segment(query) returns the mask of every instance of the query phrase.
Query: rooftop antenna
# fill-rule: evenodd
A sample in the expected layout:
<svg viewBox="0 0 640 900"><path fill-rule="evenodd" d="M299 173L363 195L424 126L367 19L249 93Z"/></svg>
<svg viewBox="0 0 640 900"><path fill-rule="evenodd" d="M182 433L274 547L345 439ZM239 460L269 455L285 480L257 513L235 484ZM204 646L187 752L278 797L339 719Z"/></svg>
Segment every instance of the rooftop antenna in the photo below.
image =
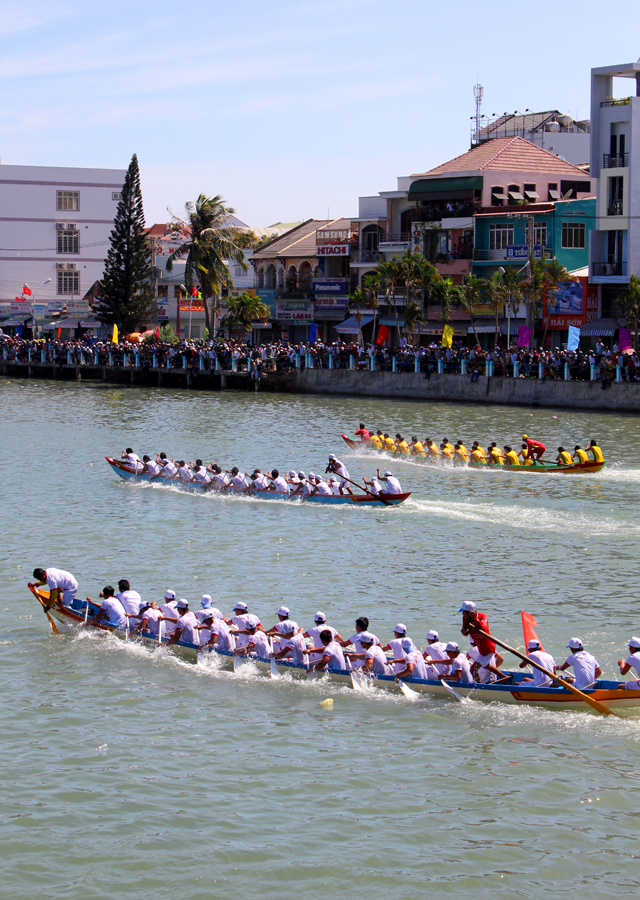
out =
<svg viewBox="0 0 640 900"><path fill-rule="evenodd" d="M475 117L476 135L478 135L480 130L481 113L482 101L484 90L483 86L477 82L473 89L475 101L476 109Z"/></svg>

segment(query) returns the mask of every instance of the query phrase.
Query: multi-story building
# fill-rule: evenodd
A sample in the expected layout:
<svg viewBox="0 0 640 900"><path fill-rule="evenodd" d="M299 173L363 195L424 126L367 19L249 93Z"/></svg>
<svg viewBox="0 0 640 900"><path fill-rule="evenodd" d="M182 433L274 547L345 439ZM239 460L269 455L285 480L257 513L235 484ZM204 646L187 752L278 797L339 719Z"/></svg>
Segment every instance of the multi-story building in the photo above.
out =
<svg viewBox="0 0 640 900"><path fill-rule="evenodd" d="M508 137L520 137L576 165L588 163L590 152L590 120L574 120L570 115L564 114L557 110L534 112L528 110L523 113L505 113L488 121L484 116L476 123L475 116L472 121L471 147L497 138Z"/></svg>
<svg viewBox="0 0 640 900"><path fill-rule="evenodd" d="M633 63L595 68L591 71L591 177L598 177L597 206L597 218L590 242L590 280L599 286L602 317L615 316L615 299L628 283L631 274L640 275L640 61ZM614 79L626 79L631 89L630 96L614 98Z"/></svg>
<svg viewBox="0 0 640 900"><path fill-rule="evenodd" d="M73 328L82 317L86 319L93 287L102 277L111 233L126 170L0 165L0 260L0 311L11 314L9 321L24 321L34 314L34 322L44 326L54 313L66 312L65 326ZM22 300L25 284L32 292Z"/></svg>

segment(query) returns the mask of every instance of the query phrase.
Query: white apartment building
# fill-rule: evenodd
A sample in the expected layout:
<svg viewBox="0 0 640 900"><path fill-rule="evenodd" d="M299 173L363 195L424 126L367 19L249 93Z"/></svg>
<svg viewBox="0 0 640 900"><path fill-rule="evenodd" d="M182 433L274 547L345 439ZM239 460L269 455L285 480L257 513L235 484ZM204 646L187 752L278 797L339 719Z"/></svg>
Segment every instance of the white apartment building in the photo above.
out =
<svg viewBox="0 0 640 900"><path fill-rule="evenodd" d="M15 311L17 297L21 297L23 286L27 284L33 293L28 299L28 315L32 304L45 304L45 318L66 305L68 311L83 308L81 301L102 276L115 216L126 172L122 169L102 169L0 165L0 312Z"/></svg>

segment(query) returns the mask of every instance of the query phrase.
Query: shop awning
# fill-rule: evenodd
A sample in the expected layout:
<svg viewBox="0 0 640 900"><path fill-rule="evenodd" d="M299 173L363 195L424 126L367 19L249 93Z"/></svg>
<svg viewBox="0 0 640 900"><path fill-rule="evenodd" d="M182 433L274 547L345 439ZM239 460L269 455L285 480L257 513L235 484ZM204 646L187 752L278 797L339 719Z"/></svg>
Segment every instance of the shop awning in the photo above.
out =
<svg viewBox="0 0 640 900"><path fill-rule="evenodd" d="M335 326L335 330L339 333L346 334L359 334L361 328L373 321L373 316L362 316L359 324L357 316L351 316L341 323Z"/></svg>
<svg viewBox="0 0 640 900"><path fill-rule="evenodd" d="M619 326L616 319L612 318L600 318L581 327L580 332L580 337L604 337L602 336L612 337Z"/></svg>
<svg viewBox="0 0 640 900"><path fill-rule="evenodd" d="M2 326L8 326L13 327L21 325L30 320L31 316L13 316L1 322Z"/></svg>
<svg viewBox="0 0 640 900"><path fill-rule="evenodd" d="M460 176L456 177L435 177L427 179L420 179L411 183L408 194L408 200L438 200L469 199L474 196L474 192L482 190L483 184L483 176Z"/></svg>
<svg viewBox="0 0 640 900"><path fill-rule="evenodd" d="M495 334L496 330L495 322L491 325L487 324L482 324L480 325L476 324L475 328L475 332L479 334L487 334L491 333ZM467 334L474 334L474 328L470 325L467 330ZM500 326L498 326L498 330L500 330Z"/></svg>
<svg viewBox="0 0 640 900"><path fill-rule="evenodd" d="M397 323L396 322L395 316L384 316L379 319L379 324L391 327L395 327ZM399 316L398 319L398 323L400 327L404 327L405 322L403 317Z"/></svg>

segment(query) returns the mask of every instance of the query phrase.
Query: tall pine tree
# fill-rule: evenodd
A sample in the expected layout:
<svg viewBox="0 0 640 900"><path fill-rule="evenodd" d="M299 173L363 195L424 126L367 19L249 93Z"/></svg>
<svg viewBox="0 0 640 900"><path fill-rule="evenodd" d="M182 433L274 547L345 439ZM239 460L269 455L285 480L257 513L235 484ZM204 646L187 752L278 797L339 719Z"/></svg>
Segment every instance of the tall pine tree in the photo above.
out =
<svg viewBox="0 0 640 900"><path fill-rule="evenodd" d="M151 300L148 286L145 282L150 276L150 244L146 231L137 155L133 154L122 189L122 197L118 205L100 292L100 304L97 314L100 321L107 325L116 324L122 333L130 332L146 322Z"/></svg>

